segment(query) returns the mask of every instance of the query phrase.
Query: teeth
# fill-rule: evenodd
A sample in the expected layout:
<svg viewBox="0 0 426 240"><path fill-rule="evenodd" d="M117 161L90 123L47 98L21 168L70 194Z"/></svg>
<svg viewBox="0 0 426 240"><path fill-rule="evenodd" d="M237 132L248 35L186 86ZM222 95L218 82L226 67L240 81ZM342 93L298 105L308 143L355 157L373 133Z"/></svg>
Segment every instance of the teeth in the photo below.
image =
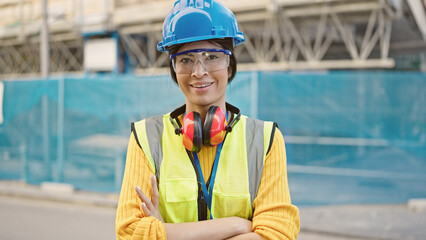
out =
<svg viewBox="0 0 426 240"><path fill-rule="evenodd" d="M198 86L193 85L193 87L198 88L202 88L207 87L213 84L211 83L207 84L201 85L196 85Z"/></svg>

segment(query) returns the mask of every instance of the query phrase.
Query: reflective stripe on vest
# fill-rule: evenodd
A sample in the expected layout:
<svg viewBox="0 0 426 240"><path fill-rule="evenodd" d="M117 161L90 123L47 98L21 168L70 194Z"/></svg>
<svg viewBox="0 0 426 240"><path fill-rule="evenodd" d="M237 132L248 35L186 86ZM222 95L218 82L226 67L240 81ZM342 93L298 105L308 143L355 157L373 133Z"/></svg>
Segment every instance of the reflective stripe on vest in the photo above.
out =
<svg viewBox="0 0 426 240"><path fill-rule="evenodd" d="M136 132L135 134L139 143L147 158L154 173L159 180L159 171L155 171L160 168L162 157L161 138L163 130L163 116L159 115L142 120L133 124Z"/></svg>
<svg viewBox="0 0 426 240"><path fill-rule="evenodd" d="M264 162L271 139L271 135L273 127L273 122L265 122L257 119L247 118L246 129L246 147L249 164L248 163L249 177L249 182L251 198L251 204L257 195L258 189L262 175Z"/></svg>
<svg viewBox="0 0 426 240"><path fill-rule="evenodd" d="M257 193L263 170L263 166L267 151L270 144L273 122L266 122L242 116L240 121L236 124L231 133L228 134L223 147L213 192L212 209L212 214L214 218L230 216L238 216L249 219L252 217L252 205ZM169 115L149 118L135 123L134 127L136 136L159 182L160 194L160 210L165 222L189 222L198 220L197 202L198 192L197 178L191 162L182 143L182 136L175 135L173 125L168 121ZM241 142L241 138L245 138L245 145Z"/></svg>

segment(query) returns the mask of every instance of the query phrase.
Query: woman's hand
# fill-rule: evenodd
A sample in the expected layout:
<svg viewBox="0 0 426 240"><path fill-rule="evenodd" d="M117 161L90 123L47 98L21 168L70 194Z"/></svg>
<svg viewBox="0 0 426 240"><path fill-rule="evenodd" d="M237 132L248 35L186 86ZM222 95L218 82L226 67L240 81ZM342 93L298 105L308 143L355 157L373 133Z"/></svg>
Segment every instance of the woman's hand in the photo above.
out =
<svg viewBox="0 0 426 240"><path fill-rule="evenodd" d="M138 195L142 202L141 207L144 212L146 216L152 216L164 223L164 222L160 213L159 208L159 193L158 191L156 179L154 175L152 177L151 175L152 195L152 199L150 200L142 191L139 186L136 187L136 191Z"/></svg>

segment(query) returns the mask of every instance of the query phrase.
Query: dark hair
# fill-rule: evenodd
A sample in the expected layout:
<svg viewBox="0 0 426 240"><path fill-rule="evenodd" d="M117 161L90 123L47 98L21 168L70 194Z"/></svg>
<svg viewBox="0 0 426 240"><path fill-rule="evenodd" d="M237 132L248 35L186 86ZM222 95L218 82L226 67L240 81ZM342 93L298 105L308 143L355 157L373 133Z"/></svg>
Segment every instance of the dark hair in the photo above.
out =
<svg viewBox="0 0 426 240"><path fill-rule="evenodd" d="M233 41L232 38L226 38L224 39L217 39L207 40L210 42L219 44L224 49L229 50L233 53L234 47ZM232 81L235 76L237 69L237 62L235 57L234 54L230 55L230 63L228 69L229 70L231 70L231 75L228 79L228 84ZM170 55L177 53L179 50L184 44L178 44L176 45L170 46L168 50ZM169 60L169 63L170 73L173 80L177 83L177 81L176 74L174 70L171 62Z"/></svg>

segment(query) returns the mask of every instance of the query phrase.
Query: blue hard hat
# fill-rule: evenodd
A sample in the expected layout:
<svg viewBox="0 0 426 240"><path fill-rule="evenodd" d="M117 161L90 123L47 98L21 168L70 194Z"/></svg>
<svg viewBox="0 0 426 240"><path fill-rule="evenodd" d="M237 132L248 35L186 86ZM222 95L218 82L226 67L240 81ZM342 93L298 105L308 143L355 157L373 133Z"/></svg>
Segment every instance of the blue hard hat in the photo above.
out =
<svg viewBox="0 0 426 240"><path fill-rule="evenodd" d="M239 31L238 24L234 15L231 11L222 4L214 0L177 0L165 20L163 26L163 41L159 42L157 46L158 51L165 52L172 45L204 40L223 38L232 38L235 46L236 46L246 41L243 33Z"/></svg>

